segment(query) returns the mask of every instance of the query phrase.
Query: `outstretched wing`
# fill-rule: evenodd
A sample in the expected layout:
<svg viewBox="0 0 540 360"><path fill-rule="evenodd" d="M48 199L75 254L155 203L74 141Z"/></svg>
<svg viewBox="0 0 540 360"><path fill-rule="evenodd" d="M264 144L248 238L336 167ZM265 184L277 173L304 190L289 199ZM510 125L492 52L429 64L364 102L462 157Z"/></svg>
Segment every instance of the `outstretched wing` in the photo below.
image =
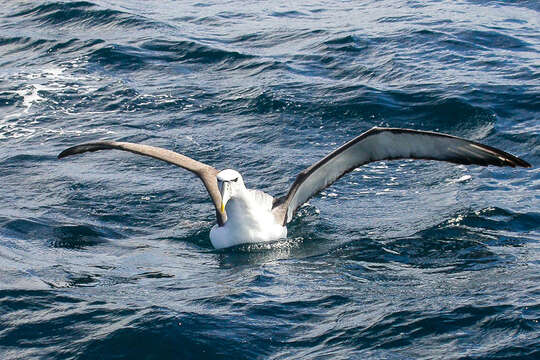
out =
<svg viewBox="0 0 540 360"><path fill-rule="evenodd" d="M102 150L109 150L114 149L126 151L141 155L147 156L173 164L195 173L201 179L209 194L214 204L216 211L218 225L221 226L226 222L226 215L220 211L221 197L218 187L216 175L219 171L213 167L172 151L156 147L140 144L126 142L106 141L86 143L69 148L61 152L58 156L59 159L71 155Z"/></svg>
<svg viewBox="0 0 540 360"><path fill-rule="evenodd" d="M450 135L432 132L394 128L379 128L375 127L360 135L334 151L299 174L285 197L279 199L274 203L273 212L276 219L285 225L291 220L297 208L318 192L329 186L343 175L362 165L375 161L401 159L417 159L445 161L460 164L465 164L530 167L531 165L523 160L498 149Z"/></svg>

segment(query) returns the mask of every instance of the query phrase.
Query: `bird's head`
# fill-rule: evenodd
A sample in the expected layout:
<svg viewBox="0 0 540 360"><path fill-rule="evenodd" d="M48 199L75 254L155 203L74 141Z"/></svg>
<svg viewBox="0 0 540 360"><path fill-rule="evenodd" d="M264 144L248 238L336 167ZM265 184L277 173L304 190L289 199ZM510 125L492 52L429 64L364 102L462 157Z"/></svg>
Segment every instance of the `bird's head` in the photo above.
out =
<svg viewBox="0 0 540 360"><path fill-rule="evenodd" d="M241 191L245 190L245 185L242 177L240 173L234 170L230 169L225 170L221 171L217 174L217 178L219 190L221 194L222 199L221 206L221 212L225 212L225 207L228 201L232 198L236 196Z"/></svg>

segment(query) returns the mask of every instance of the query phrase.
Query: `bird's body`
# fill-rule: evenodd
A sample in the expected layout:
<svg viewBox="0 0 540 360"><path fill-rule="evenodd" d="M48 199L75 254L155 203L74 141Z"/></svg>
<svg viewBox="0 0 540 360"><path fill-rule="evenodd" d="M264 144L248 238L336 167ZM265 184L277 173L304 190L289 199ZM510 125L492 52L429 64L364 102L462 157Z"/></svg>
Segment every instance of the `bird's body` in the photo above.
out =
<svg viewBox="0 0 540 360"><path fill-rule="evenodd" d="M111 149L123 150L165 161L191 171L201 179L209 194L215 207L217 224L210 230L210 239L213 246L219 249L242 244L273 241L287 237L286 224L291 220L297 208L323 189L329 186L345 174L360 166L371 162L383 160L416 159L445 161L458 164L465 164L530 167L527 162L503 151L486 145L449 135L439 133L406 129L386 128L373 128L343 145L300 173L285 196L277 198L258 190L247 189L241 176L237 171L228 169L221 171L183 155L167 150L146 145L123 142L107 141L83 144L66 149L58 155L59 158L84 152Z"/></svg>
<svg viewBox="0 0 540 360"><path fill-rule="evenodd" d="M248 189L244 188L228 201L225 210L227 214L227 222L222 226L214 225L210 232L210 239L213 246L217 249L225 248L241 244L273 241L287 237L287 227L277 222L272 212L272 207L273 197L261 191Z"/></svg>

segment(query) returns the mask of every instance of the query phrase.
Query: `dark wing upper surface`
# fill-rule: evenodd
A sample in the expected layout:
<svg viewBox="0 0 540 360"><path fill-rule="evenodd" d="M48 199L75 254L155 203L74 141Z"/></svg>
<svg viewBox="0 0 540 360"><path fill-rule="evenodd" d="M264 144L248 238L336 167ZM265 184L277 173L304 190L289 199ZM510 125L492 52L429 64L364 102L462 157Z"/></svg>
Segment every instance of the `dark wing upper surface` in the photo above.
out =
<svg viewBox="0 0 540 360"><path fill-rule="evenodd" d="M296 209L314 195L334 182L346 173L360 166L374 161L400 159L420 159L445 161L458 164L465 164L530 167L530 163L498 149L454 136L439 133L406 129L390 128L372 128L334 151L299 174L286 196L275 202L273 210L275 217L284 224L290 221Z"/></svg>
<svg viewBox="0 0 540 360"><path fill-rule="evenodd" d="M152 146L127 142L105 141L87 143L71 147L61 152L57 157L60 158L80 153L114 149L126 151L141 155L147 156L173 164L195 173L203 182L215 206L218 224L223 225L226 220L226 215L220 211L221 197L218 187L216 176L219 171L213 167L172 151Z"/></svg>

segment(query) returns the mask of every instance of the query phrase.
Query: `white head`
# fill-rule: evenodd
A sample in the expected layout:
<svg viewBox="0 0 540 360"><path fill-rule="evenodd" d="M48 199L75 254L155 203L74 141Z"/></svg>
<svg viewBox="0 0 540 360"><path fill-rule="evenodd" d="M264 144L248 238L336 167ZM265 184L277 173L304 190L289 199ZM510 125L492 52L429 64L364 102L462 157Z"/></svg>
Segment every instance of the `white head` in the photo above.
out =
<svg viewBox="0 0 540 360"><path fill-rule="evenodd" d="M218 187L222 197L221 210L224 213L226 203L232 198L236 196L239 192L245 190L245 186L242 177L240 173L234 170L230 169L225 170L221 171L217 174Z"/></svg>

